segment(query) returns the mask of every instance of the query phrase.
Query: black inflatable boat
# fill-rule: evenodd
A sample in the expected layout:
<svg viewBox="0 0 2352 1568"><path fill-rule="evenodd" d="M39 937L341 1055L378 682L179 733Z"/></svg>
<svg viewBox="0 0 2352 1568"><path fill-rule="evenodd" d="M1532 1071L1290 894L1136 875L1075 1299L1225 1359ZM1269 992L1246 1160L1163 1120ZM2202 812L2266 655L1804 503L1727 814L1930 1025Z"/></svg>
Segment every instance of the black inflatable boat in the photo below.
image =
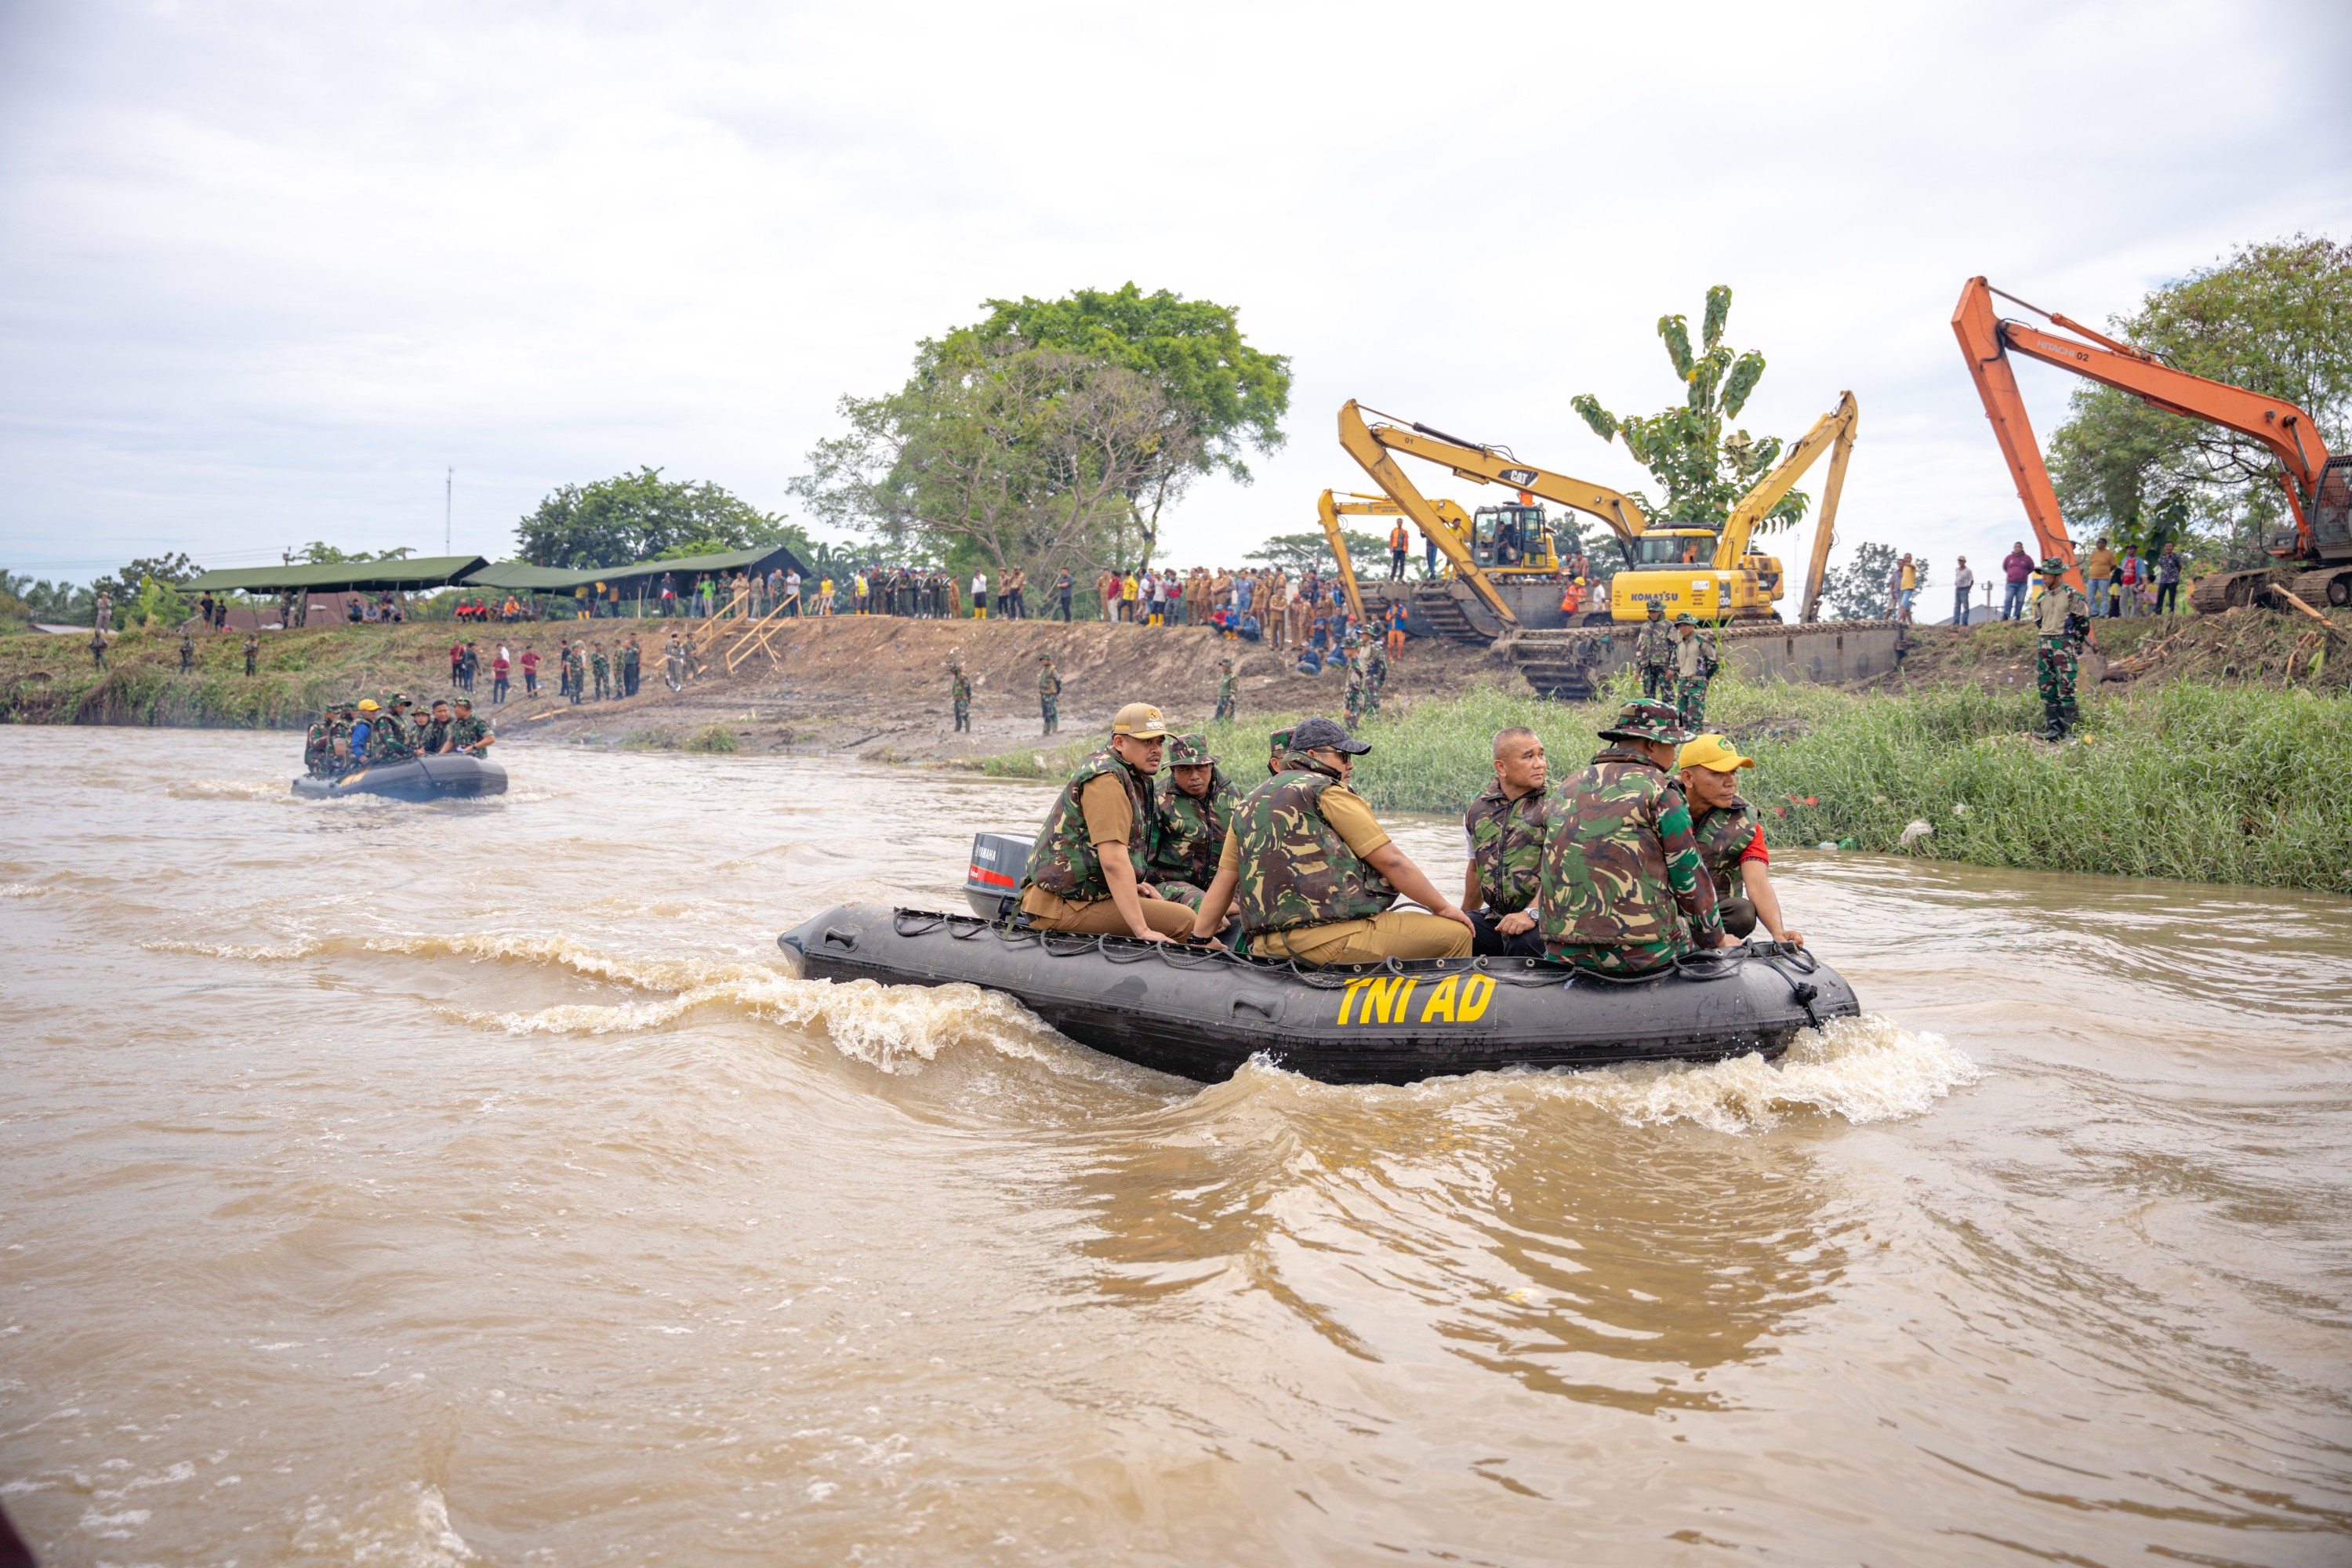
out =
<svg viewBox="0 0 2352 1568"><path fill-rule="evenodd" d="M364 766L333 778L302 777L292 781L293 794L307 799L329 799L366 795L418 802L505 794L508 775L499 763L473 754L452 753L407 758L394 763Z"/></svg>
<svg viewBox="0 0 2352 1568"><path fill-rule="evenodd" d="M1582 1068L1633 1061L1779 1055L1798 1030L1861 1011L1851 987L1803 949L1762 942L1688 958L1660 976L1627 983L1591 977L1544 961L1481 958L1324 967L1245 959L1218 948L1041 933L991 917L845 904L830 909L778 939L806 977L923 985L965 983L1008 994L1076 1042L1145 1067L1201 1081L1222 1081L1255 1055L1326 1083L1395 1083L1507 1068Z"/></svg>

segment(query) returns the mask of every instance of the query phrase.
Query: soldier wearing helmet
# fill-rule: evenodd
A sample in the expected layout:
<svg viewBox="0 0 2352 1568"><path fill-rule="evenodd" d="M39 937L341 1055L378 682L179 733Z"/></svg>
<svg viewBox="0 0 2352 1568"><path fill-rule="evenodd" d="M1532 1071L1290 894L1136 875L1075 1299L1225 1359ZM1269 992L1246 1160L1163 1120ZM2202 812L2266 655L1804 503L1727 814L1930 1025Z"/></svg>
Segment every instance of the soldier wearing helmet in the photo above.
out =
<svg viewBox="0 0 2352 1568"><path fill-rule="evenodd" d="M1674 773L1678 747L1691 738L1667 703L1641 700L1625 704L1600 737L1609 742L1582 771L1563 783L1551 804L1549 830L1538 880L1538 923L1549 956L1601 973L1628 974L1662 967L1696 949L1733 944L1722 927L1715 887L1695 839L1689 809Z"/></svg>

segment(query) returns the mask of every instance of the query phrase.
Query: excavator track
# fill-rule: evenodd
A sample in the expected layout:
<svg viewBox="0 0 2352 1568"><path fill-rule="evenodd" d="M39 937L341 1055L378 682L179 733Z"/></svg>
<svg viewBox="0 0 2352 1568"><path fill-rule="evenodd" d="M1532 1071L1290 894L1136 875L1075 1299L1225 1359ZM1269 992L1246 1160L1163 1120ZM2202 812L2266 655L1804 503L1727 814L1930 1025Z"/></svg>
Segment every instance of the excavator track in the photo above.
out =
<svg viewBox="0 0 2352 1568"><path fill-rule="evenodd" d="M2291 591L2306 604L2317 608L2352 606L2352 566L2336 565L2299 574L2291 585Z"/></svg>
<svg viewBox="0 0 2352 1568"><path fill-rule="evenodd" d="M2271 574L2265 568L2246 571L2210 574L2197 581L2189 595L2190 608L2200 615L2216 615L2253 603L2271 580Z"/></svg>
<svg viewBox="0 0 2352 1568"><path fill-rule="evenodd" d="M1440 637L1452 642L1485 647L1494 640L1473 624L1445 582L1414 584L1411 607L1427 621Z"/></svg>
<svg viewBox="0 0 2352 1568"><path fill-rule="evenodd" d="M1895 668L1905 645L1906 628L1894 622L1835 622L1795 625L1761 621L1729 626L1722 634L1725 660L1752 678L1775 677L1788 680L1834 683L1870 679ZM1619 626L1515 632L1501 644L1538 696L1553 700L1591 700L1608 679L1631 662L1639 626L1629 622Z"/></svg>

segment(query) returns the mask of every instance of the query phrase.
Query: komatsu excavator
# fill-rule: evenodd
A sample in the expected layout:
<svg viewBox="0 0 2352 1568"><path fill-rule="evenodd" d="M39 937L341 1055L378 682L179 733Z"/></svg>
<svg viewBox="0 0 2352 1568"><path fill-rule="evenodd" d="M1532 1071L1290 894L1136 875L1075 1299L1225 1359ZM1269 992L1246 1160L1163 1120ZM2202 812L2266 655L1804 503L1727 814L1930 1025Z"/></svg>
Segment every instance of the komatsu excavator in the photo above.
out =
<svg viewBox="0 0 2352 1568"><path fill-rule="evenodd" d="M2189 598L2198 612L2213 613L2255 602L2275 585L2284 587L2305 605L2352 605L2352 454L2331 456L2315 421L2294 404L2175 369L2143 350L1991 288L1982 276L1964 286L1951 322L2042 554L2069 562L2067 582L2082 586L2075 553L2008 357L2011 351L2131 394L2158 408L2240 432L2264 446L2278 461L2294 522L2274 531L2264 548L2287 572L2263 569L2210 574L2199 580ZM2049 321L2058 332L1996 315L1994 294Z"/></svg>
<svg viewBox="0 0 2352 1568"><path fill-rule="evenodd" d="M1339 420L1340 443L1448 557L1491 612L1507 626L1561 624L1524 594L1507 595L1438 518L1392 458L1399 451L1444 466L1472 482L1498 483L1596 517L1617 536L1627 564L1612 578L1610 608L1582 616L1585 625L1641 621L1654 600L1671 615L1685 613L1713 621L1779 620L1774 605L1783 594L1780 563L1751 546L1755 527L1823 451L1834 452L1804 598L1806 620L1815 616L1837 502L1853 439L1857 408L1850 392L1733 508L1724 529L1652 525L1631 498L1611 489L1522 463L1507 448L1473 443L1419 424L1367 424L1356 401L1343 405Z"/></svg>

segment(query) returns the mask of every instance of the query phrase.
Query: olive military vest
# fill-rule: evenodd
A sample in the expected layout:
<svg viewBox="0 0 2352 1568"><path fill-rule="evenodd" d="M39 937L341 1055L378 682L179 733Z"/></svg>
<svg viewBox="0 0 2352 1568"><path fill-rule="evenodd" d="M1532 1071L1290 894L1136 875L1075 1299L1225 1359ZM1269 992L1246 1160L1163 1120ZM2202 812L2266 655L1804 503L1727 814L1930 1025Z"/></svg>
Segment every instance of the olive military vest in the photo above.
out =
<svg viewBox="0 0 2352 1568"><path fill-rule="evenodd" d="M1318 800L1325 791L1340 782L1336 774L1296 754L1286 759L1286 769L1257 786L1235 811L1233 826L1239 864L1237 896L1244 937L1298 927L1370 918L1388 910L1396 894L1391 883L1353 852L1323 816Z"/></svg>
<svg viewBox="0 0 2352 1568"><path fill-rule="evenodd" d="M1235 793L1219 768L1212 768L1209 796L1197 800L1176 786L1171 767L1154 787L1156 819L1150 861L1154 881L1184 881L1205 889L1213 879L1235 804Z"/></svg>
<svg viewBox="0 0 2352 1568"><path fill-rule="evenodd" d="M1507 799L1499 780L1494 780L1465 811L1465 825L1486 910L1496 917L1524 910L1535 901L1541 870L1544 841L1549 824L1549 795L1541 788L1512 800Z"/></svg>
<svg viewBox="0 0 2352 1568"><path fill-rule="evenodd" d="M1080 794L1090 780L1108 773L1118 778L1129 797L1133 820L1127 849L1139 883L1150 880L1149 859L1154 813L1150 795L1139 778L1110 751L1105 750L1087 758L1064 786L1048 814L1024 875L1024 889L1033 885L1069 900L1096 902L1111 897L1096 847L1088 842Z"/></svg>
<svg viewBox="0 0 2352 1568"><path fill-rule="evenodd" d="M1730 806L1702 812L1694 817L1693 827L1702 858L1715 882L1718 899L1744 895L1739 860L1758 831L1758 819L1750 805L1737 795Z"/></svg>

